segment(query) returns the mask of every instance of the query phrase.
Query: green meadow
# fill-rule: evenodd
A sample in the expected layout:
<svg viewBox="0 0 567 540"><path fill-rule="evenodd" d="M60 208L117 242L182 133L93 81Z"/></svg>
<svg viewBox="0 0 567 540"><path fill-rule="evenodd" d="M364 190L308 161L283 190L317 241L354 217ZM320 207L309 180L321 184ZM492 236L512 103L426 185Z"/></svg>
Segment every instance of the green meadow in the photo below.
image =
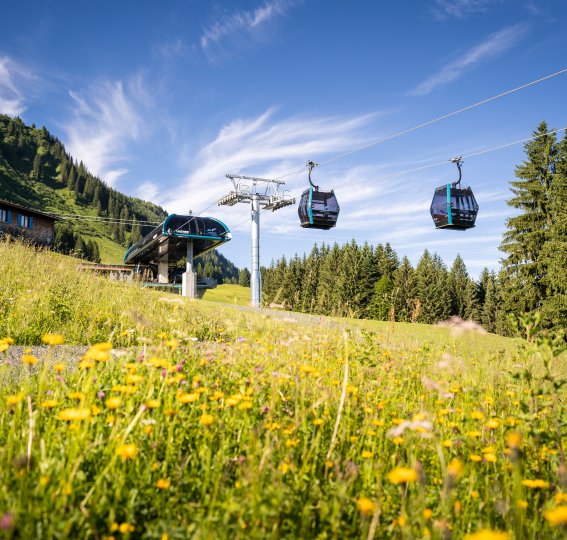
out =
<svg viewBox="0 0 567 540"><path fill-rule="evenodd" d="M0 242L0 379L3 385L0 401L0 536L7 538L179 539L186 538L439 538L496 539L563 538L567 519L567 471L565 467L565 361L559 344L548 339L514 340L476 331L435 326L317 317L267 310L243 310L250 289L223 286L206 292L202 302L142 288L137 283L116 283L77 269L78 260L13 243Z"/></svg>

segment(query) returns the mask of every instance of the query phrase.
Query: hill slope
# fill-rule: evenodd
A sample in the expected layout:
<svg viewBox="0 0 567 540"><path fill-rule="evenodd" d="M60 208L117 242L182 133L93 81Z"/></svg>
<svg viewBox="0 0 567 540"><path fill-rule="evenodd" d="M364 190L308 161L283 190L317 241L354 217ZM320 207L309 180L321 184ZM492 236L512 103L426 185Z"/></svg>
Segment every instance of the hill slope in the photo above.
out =
<svg viewBox="0 0 567 540"><path fill-rule="evenodd" d="M62 143L45 129L25 125L21 119L0 115L0 198L48 212L69 216L62 224L58 224L56 238L62 251L78 253L77 244L79 238L96 242L103 262L121 262L126 247L140 238L145 232L149 232L151 225L142 222L160 223L168 214L159 206L133 197L129 197L111 188L88 171L82 162L77 163L66 151Z"/></svg>

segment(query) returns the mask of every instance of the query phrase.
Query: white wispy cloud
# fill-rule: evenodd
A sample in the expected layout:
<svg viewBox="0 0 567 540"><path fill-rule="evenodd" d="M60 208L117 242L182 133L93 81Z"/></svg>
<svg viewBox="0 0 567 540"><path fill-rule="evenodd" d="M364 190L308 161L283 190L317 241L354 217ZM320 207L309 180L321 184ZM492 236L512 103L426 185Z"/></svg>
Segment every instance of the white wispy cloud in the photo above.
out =
<svg viewBox="0 0 567 540"><path fill-rule="evenodd" d="M216 137L196 154L193 160L194 165L169 201L159 201L172 211L201 210L231 188L231 184L225 177L225 173L232 173L275 178L295 170L309 159L317 159L322 156L343 151L369 141L364 129L377 115L319 118L296 117L291 119L275 120L275 109L270 109L257 117L248 119L235 119L220 129ZM307 168L305 172L285 179L288 188L295 195L300 194L306 183ZM246 212L242 205L237 205L236 212L239 208L244 219ZM331 181L327 174L326 184Z"/></svg>
<svg viewBox="0 0 567 540"><path fill-rule="evenodd" d="M487 13L494 5L501 4L503 0L435 0L432 10L434 18L441 20L444 20L452 18L461 19L465 18L476 13Z"/></svg>
<svg viewBox="0 0 567 540"><path fill-rule="evenodd" d="M210 57L219 52L218 48L227 42L232 44L237 40L241 43L251 39L259 39L263 37L263 29L278 18L282 16L297 3L297 0L267 0L256 9L236 11L229 15L223 16L213 24L203 30L198 43L200 49Z"/></svg>
<svg viewBox="0 0 567 540"><path fill-rule="evenodd" d="M420 96L425 95L437 88L445 85L457 79L464 73L476 67L484 62L495 58L503 54L521 41L528 31L528 26L519 24L514 26L506 28L490 35L486 40L476 45L457 58L451 61L435 73L423 81L414 89L407 93L409 95Z"/></svg>
<svg viewBox="0 0 567 540"><path fill-rule="evenodd" d="M148 105L149 98L143 87L142 79L135 77L125 85L122 81L105 82L94 85L85 92L70 92L73 102L72 120L63 127L66 133L66 146L75 159L82 160L90 171L111 185L115 184L119 178L129 171L125 164L129 157L128 144L140 138L142 133L143 121L139 108L140 104Z"/></svg>
<svg viewBox="0 0 567 540"><path fill-rule="evenodd" d="M0 59L0 112L9 116L20 116L26 109L25 98L21 90L30 80L34 79L32 74L7 56L2 56Z"/></svg>

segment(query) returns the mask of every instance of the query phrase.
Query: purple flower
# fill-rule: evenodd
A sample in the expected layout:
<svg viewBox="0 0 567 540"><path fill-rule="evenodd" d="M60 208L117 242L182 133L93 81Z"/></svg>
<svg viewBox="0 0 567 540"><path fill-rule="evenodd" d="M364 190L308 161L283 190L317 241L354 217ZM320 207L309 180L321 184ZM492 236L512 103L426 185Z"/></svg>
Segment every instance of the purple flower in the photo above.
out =
<svg viewBox="0 0 567 540"><path fill-rule="evenodd" d="M4 513L0 519L0 530L11 530L14 526L14 518L13 514L12 514L8 512Z"/></svg>
<svg viewBox="0 0 567 540"><path fill-rule="evenodd" d="M104 391L100 391L97 393L97 397L101 400L103 400L104 399L106 394L105 393Z"/></svg>
<svg viewBox="0 0 567 540"><path fill-rule="evenodd" d="M161 376L164 377L168 376L167 375L167 370L165 369L164 368L161 372Z"/></svg>
<svg viewBox="0 0 567 540"><path fill-rule="evenodd" d="M237 340L238 342L242 342L246 340L245 339L244 337L238 337Z"/></svg>
<svg viewBox="0 0 567 540"><path fill-rule="evenodd" d="M262 410L262 414L267 414L270 410L271 409L267 406L265 406Z"/></svg>
<svg viewBox="0 0 567 540"><path fill-rule="evenodd" d="M46 393L46 395L50 396L54 394L53 390L47 390Z"/></svg>

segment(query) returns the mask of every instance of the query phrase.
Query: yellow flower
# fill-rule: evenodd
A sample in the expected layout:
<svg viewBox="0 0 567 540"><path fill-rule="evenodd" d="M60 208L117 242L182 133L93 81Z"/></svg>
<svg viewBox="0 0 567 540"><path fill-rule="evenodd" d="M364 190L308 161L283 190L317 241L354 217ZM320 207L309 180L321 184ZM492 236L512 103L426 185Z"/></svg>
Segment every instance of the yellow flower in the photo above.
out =
<svg viewBox="0 0 567 540"><path fill-rule="evenodd" d="M22 401L23 397L24 397L22 393L20 393L16 395L7 396L6 399L6 403L9 405L14 405Z"/></svg>
<svg viewBox="0 0 567 540"><path fill-rule="evenodd" d="M110 353L105 350L101 350L93 346L93 347L89 348L83 357L84 360L89 360L101 362L106 362L110 360Z"/></svg>
<svg viewBox="0 0 567 540"><path fill-rule="evenodd" d="M109 352L112 348L112 343L110 342L101 342L95 344L91 346L91 349L93 349L105 352Z"/></svg>
<svg viewBox="0 0 567 540"><path fill-rule="evenodd" d="M133 459L137 456L138 450L135 444L124 444L118 446L115 450L115 454L121 457L124 462L129 459Z"/></svg>
<svg viewBox="0 0 567 540"><path fill-rule="evenodd" d="M160 404L159 400L155 399L151 399L147 401L146 400L145 407L148 409L154 409L159 408Z"/></svg>
<svg viewBox="0 0 567 540"><path fill-rule="evenodd" d="M201 416L199 421L201 425L205 426L209 426L214 423L214 419L213 415L205 413Z"/></svg>
<svg viewBox="0 0 567 540"><path fill-rule="evenodd" d="M63 363L57 363L53 365L53 369L58 372L60 372L64 370L65 368L65 364Z"/></svg>
<svg viewBox="0 0 567 540"><path fill-rule="evenodd" d="M471 417L472 418L478 420L483 420L485 417L484 413L480 412L482 411L474 410L476 411L472 411L470 415Z"/></svg>
<svg viewBox="0 0 567 540"><path fill-rule="evenodd" d="M127 523L123 523L119 525L118 529L120 533L125 534L132 532L136 529L135 528L132 524Z"/></svg>
<svg viewBox="0 0 567 540"><path fill-rule="evenodd" d="M365 497L361 497L356 500L357 507L360 513L364 515L369 515L374 513L375 507L375 503L370 499Z"/></svg>
<svg viewBox="0 0 567 540"><path fill-rule="evenodd" d="M93 404L92 406L91 404L91 412L93 416L94 416L98 415L101 411L101 410L97 405Z"/></svg>
<svg viewBox="0 0 567 540"><path fill-rule="evenodd" d="M361 454L362 458L367 459L369 459L373 457L373 452L367 450L363 450Z"/></svg>
<svg viewBox="0 0 567 540"><path fill-rule="evenodd" d="M509 434L507 438L507 442L509 447L515 449L519 448L522 439L521 434L516 432L513 432Z"/></svg>
<svg viewBox="0 0 567 540"><path fill-rule="evenodd" d="M474 462L480 462L482 459L482 457L476 454L471 454L469 457L470 460Z"/></svg>
<svg viewBox="0 0 567 540"><path fill-rule="evenodd" d="M453 444L452 440L444 440L442 443L443 447L447 448L451 448L453 445Z"/></svg>
<svg viewBox="0 0 567 540"><path fill-rule="evenodd" d="M282 462L278 467L281 473L285 475L288 471L290 467L289 463L285 462Z"/></svg>
<svg viewBox="0 0 567 540"><path fill-rule="evenodd" d="M168 479L161 478L163 479L158 479L155 484L158 489L160 489L164 490L169 488L171 484L171 481Z"/></svg>
<svg viewBox="0 0 567 540"><path fill-rule="evenodd" d="M497 429L501 424L500 420L497 418L491 418L486 422L485 422L484 426L490 429Z"/></svg>
<svg viewBox="0 0 567 540"><path fill-rule="evenodd" d="M42 338L42 341L48 345L54 346L55 345L60 345L64 343L64 339L62 335L61 334L53 333L47 333L49 334L45 334Z"/></svg>
<svg viewBox="0 0 567 540"><path fill-rule="evenodd" d="M178 397L179 402L184 404L191 403L199 399L199 394L195 393L189 393L187 394L183 394Z"/></svg>
<svg viewBox="0 0 567 540"><path fill-rule="evenodd" d="M464 540L509 540L511 535L507 532L495 531L487 529L484 529L480 531L472 534L465 535Z"/></svg>
<svg viewBox="0 0 567 540"><path fill-rule="evenodd" d="M516 506L521 509L525 509L529 506L528 505L527 501L523 500L517 500L516 505Z"/></svg>
<svg viewBox="0 0 567 540"><path fill-rule="evenodd" d="M483 455L485 461L491 463L495 463L497 460L497 458L495 454L490 452L488 452Z"/></svg>
<svg viewBox="0 0 567 540"><path fill-rule="evenodd" d="M523 485L529 488L536 489L541 489L548 488L549 486L549 482L539 479L526 479L522 481L522 485Z"/></svg>
<svg viewBox="0 0 567 540"><path fill-rule="evenodd" d="M82 369L89 369L93 368L95 364L94 363L92 360L81 360L78 365Z"/></svg>
<svg viewBox="0 0 567 540"><path fill-rule="evenodd" d="M119 397L109 397L105 402L106 407L110 409L116 409L120 407L122 403L122 399Z"/></svg>
<svg viewBox="0 0 567 540"><path fill-rule="evenodd" d="M552 525L567 525L567 506L563 505L555 508L555 509L544 512L544 515L547 521Z"/></svg>
<svg viewBox="0 0 567 540"><path fill-rule="evenodd" d="M142 382L144 379L144 377L140 375L135 374L131 373L133 374L128 374L126 378L126 382L129 384L136 384Z"/></svg>
<svg viewBox="0 0 567 540"><path fill-rule="evenodd" d="M414 482L418 480L418 476L416 470L412 468L401 467L397 467L391 471L387 474L387 478L390 482L395 484L408 483Z"/></svg>
<svg viewBox="0 0 567 540"><path fill-rule="evenodd" d="M41 407L46 408L53 408L57 406L58 402L56 399L49 399L51 400L47 400L41 403Z"/></svg>
<svg viewBox="0 0 567 540"><path fill-rule="evenodd" d="M9 348L9 344L8 344L4 342L0 342L0 353L4 352Z"/></svg>
<svg viewBox="0 0 567 540"><path fill-rule="evenodd" d="M60 411L57 417L61 420L68 421L80 421L88 419L91 415L91 411L86 408L68 408Z"/></svg>
<svg viewBox="0 0 567 540"><path fill-rule="evenodd" d="M76 400L81 401L85 399L85 394L77 391L78 392L72 392L68 394L68 398Z"/></svg>
<svg viewBox="0 0 567 540"><path fill-rule="evenodd" d="M251 409L253 405L252 402L253 401L244 401L238 405L238 408L241 410L247 410Z"/></svg>
<svg viewBox="0 0 567 540"><path fill-rule="evenodd" d="M212 400L217 401L223 398L224 396L224 392L220 391L215 391L213 394L209 399Z"/></svg>
<svg viewBox="0 0 567 540"><path fill-rule="evenodd" d="M288 439L286 442L286 447L294 447L298 445L299 443L299 439Z"/></svg>
<svg viewBox="0 0 567 540"><path fill-rule="evenodd" d="M427 508L423 510L423 515L424 519L428 520L431 519L431 518L433 514L432 510L428 508Z"/></svg>
<svg viewBox="0 0 567 540"><path fill-rule="evenodd" d="M474 431L470 431L466 432L466 436L472 438L478 438L482 436L482 434L480 431L472 430Z"/></svg>
<svg viewBox="0 0 567 540"><path fill-rule="evenodd" d="M49 482L50 478L47 476L41 476L39 480L40 485L43 486L47 485Z"/></svg>
<svg viewBox="0 0 567 540"><path fill-rule="evenodd" d="M448 464L447 469L447 474L455 478L459 478L462 476L463 468L463 463L460 459L456 458L455 458Z"/></svg>
<svg viewBox="0 0 567 540"><path fill-rule="evenodd" d="M24 354L23 356L22 354L22 359L23 363L29 365L33 365L37 364L38 360L38 358L30 354Z"/></svg>
<svg viewBox="0 0 567 540"><path fill-rule="evenodd" d="M399 437L395 437L392 442L397 446L401 445L405 442L404 441L403 437L397 436Z"/></svg>
<svg viewBox="0 0 567 540"><path fill-rule="evenodd" d="M558 503L566 502L567 500L567 494L565 493L557 493L554 497L555 502Z"/></svg>

